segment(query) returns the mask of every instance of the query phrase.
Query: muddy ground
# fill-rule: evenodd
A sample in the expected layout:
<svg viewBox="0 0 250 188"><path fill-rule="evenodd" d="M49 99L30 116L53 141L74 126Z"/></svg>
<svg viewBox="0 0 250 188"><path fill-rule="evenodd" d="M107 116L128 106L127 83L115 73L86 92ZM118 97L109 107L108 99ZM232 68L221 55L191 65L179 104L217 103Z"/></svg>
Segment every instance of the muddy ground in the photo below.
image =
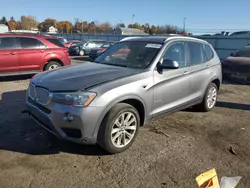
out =
<svg viewBox="0 0 250 188"><path fill-rule="evenodd" d="M238 187L250 188L250 90L249 86L230 84L223 84L217 106L212 112L204 113L185 111L155 120L148 126L142 128L133 146L125 152L115 155L107 155L97 146L84 146L70 143L56 139L44 130L26 115L20 113L25 107L25 91L28 85L29 77L14 77L0 81L0 188L15 188L68 187L72 188L77 187L112 187L116 188L157 187L161 188L190 187L196 187L195 177L201 173L216 167L219 178L223 176L243 176ZM228 151L231 146L233 151Z"/></svg>

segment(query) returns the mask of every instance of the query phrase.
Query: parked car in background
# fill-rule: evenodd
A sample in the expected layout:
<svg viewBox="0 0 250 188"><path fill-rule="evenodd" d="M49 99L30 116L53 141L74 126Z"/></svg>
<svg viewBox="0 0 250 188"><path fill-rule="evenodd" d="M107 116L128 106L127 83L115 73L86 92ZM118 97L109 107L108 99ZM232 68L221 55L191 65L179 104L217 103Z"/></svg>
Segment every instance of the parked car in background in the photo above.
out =
<svg viewBox="0 0 250 188"><path fill-rule="evenodd" d="M84 43L84 41L78 40L72 40L70 41L69 42L68 48L69 47L70 47L80 43Z"/></svg>
<svg viewBox="0 0 250 188"><path fill-rule="evenodd" d="M70 43L69 42L68 40L62 37L57 37L62 44L66 47L68 48Z"/></svg>
<svg viewBox="0 0 250 188"><path fill-rule="evenodd" d="M55 69L62 66L70 65L71 63L67 49L64 46L57 38L48 35L30 34L19 34L7 33L5 34L0 34L0 76L14 75L27 74L33 74L42 71Z"/></svg>
<svg viewBox="0 0 250 188"><path fill-rule="evenodd" d="M187 37L173 36L171 37L144 37L125 40L118 42L109 48L92 62L87 62L80 65L66 67L40 74L32 78L29 87L27 94L27 112L46 129L60 138L78 143L89 144L94 144L98 143L103 149L110 153L116 153L124 151L132 145L139 131L139 127L148 123L157 117L175 112L189 107L193 107L206 112L212 110L216 103L219 89L222 82L221 66L220 61L214 49L208 42L198 39Z"/></svg>
<svg viewBox="0 0 250 188"><path fill-rule="evenodd" d="M250 31L237 31L239 32L235 32L229 35L230 36L244 36L242 37L246 36L250 36Z"/></svg>
<svg viewBox="0 0 250 188"><path fill-rule="evenodd" d="M103 45L98 48L93 48L90 50L89 57L92 62L95 58L96 58L111 46L114 45L114 42L106 42L108 43L104 43Z"/></svg>
<svg viewBox="0 0 250 188"><path fill-rule="evenodd" d="M92 40L88 41L84 43L80 43L70 47L69 50L70 55L81 55L79 56L89 55L91 49L94 48L98 48L102 46L103 44L107 43L107 41L99 40Z"/></svg>
<svg viewBox="0 0 250 188"><path fill-rule="evenodd" d="M250 83L250 46L248 45L241 49L240 49L233 53L231 53L229 57L222 61L223 73L224 77L235 81L247 83Z"/></svg>

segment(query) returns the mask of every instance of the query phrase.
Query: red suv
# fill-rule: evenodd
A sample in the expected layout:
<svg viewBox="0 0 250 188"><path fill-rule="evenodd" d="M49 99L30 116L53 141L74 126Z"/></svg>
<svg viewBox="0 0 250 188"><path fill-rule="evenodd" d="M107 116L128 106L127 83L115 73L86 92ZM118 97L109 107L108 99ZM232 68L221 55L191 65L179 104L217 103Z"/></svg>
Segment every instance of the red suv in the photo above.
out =
<svg viewBox="0 0 250 188"><path fill-rule="evenodd" d="M69 57L68 50L56 37L51 36L47 35L33 34L20 34L6 33L4 34L0 34L0 76L14 75L27 74L32 74L47 70L51 70L63 66L71 65L71 61Z"/></svg>

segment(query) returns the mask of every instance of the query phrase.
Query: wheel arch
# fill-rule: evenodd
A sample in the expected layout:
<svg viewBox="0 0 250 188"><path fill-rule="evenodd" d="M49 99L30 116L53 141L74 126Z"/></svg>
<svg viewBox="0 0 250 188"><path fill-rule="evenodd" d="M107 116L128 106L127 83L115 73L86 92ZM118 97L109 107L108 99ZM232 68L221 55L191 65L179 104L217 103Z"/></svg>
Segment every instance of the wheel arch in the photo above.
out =
<svg viewBox="0 0 250 188"><path fill-rule="evenodd" d="M47 60L45 64L43 66L43 72L45 69L47 64L54 61L55 62L59 63L62 67L63 65L63 63L60 59L56 58L52 58L52 59Z"/></svg>
<svg viewBox="0 0 250 188"><path fill-rule="evenodd" d="M107 114L116 104L121 103L126 103L131 105L136 108L140 116L140 125L142 126L145 124L146 120L146 116L147 112L146 105L142 98L138 96L134 95L127 95L129 96L124 96L114 100L107 105L107 106L103 111L100 117L99 118L95 128L94 135L92 135L96 138L97 138L98 132L100 127L103 120Z"/></svg>

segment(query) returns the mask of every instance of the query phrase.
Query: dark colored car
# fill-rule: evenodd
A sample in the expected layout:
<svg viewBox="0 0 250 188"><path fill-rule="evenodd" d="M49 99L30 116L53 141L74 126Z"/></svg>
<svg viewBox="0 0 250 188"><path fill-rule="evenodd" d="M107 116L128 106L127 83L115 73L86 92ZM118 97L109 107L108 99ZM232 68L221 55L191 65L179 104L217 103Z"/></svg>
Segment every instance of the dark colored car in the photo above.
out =
<svg viewBox="0 0 250 188"><path fill-rule="evenodd" d="M104 44L100 47L98 48L93 48L90 50L89 57L92 62L94 59L95 59L107 49L111 46L114 45L114 42L108 42Z"/></svg>
<svg viewBox="0 0 250 188"><path fill-rule="evenodd" d="M222 61L222 68L224 77L231 79L235 81L241 82L248 83L250 82L250 46L248 45L241 49L240 49L233 53L231 53L229 57Z"/></svg>
<svg viewBox="0 0 250 188"><path fill-rule="evenodd" d="M69 58L67 50L61 42L55 37L47 35L31 34L19 34L7 33L5 34L0 34L0 76L14 75L27 74L31 74L36 73L47 70L51 70L63 66L70 65L71 61Z"/></svg>
<svg viewBox="0 0 250 188"><path fill-rule="evenodd" d="M79 56L89 55L91 49L94 48L98 48L102 46L103 44L107 43L107 41L97 40L92 40L85 42L69 47L69 54L72 55L81 55Z"/></svg>

